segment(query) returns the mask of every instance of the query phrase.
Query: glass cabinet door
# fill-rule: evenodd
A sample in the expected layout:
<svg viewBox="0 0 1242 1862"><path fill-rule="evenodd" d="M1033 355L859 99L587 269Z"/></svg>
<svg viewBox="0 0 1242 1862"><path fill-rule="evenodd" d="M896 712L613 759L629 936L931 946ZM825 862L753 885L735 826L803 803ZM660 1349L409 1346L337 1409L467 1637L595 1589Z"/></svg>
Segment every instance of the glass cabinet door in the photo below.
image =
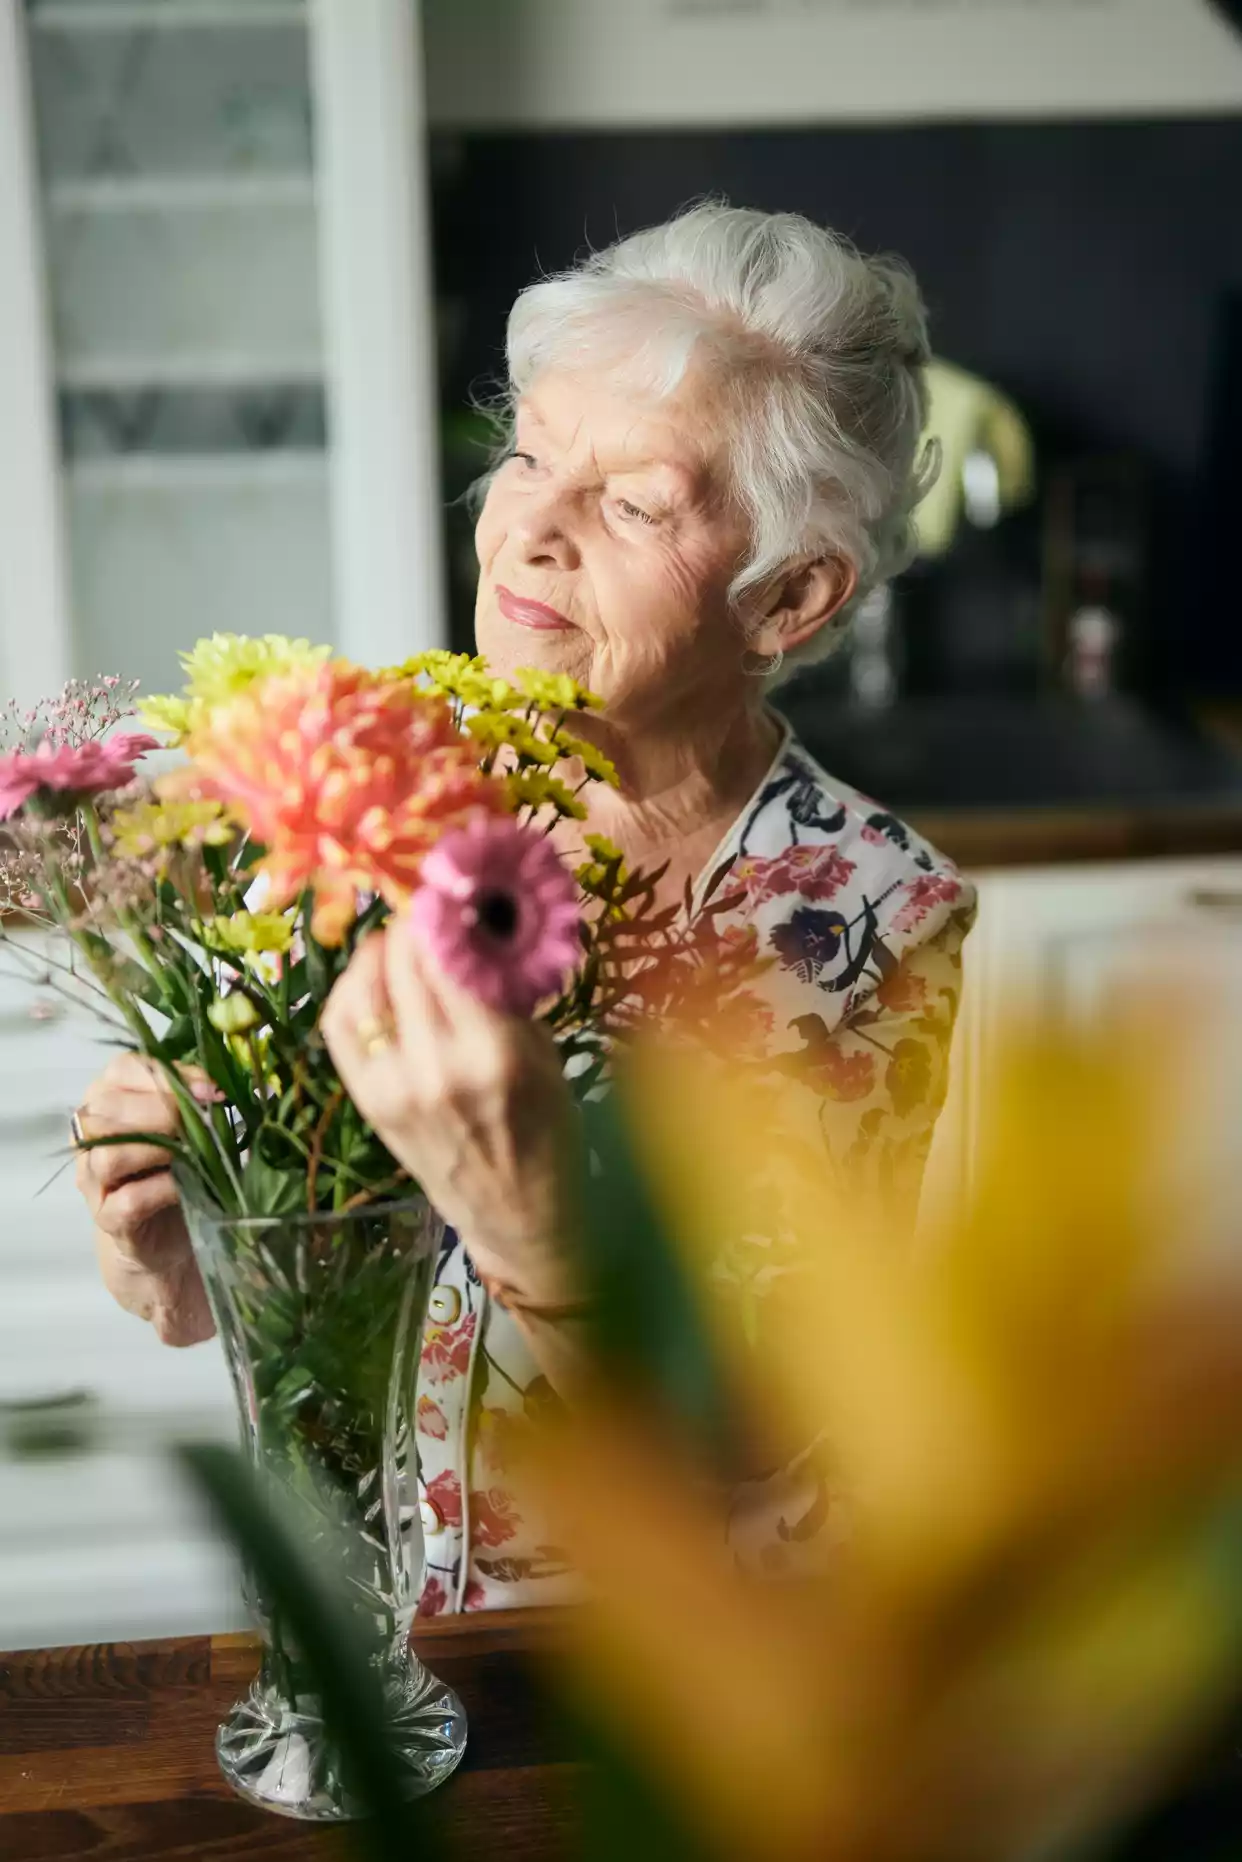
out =
<svg viewBox="0 0 1242 1862"><path fill-rule="evenodd" d="M334 637L314 124L307 9L302 0L26 0L25 15L63 488L72 672L117 671L156 691L178 684L178 652L213 629Z"/></svg>

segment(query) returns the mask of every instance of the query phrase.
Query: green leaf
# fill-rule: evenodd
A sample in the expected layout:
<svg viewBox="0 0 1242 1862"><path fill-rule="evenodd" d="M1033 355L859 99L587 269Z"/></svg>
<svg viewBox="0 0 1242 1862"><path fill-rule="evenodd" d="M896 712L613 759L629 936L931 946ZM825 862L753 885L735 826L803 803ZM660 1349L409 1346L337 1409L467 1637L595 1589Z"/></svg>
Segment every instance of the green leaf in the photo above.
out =
<svg viewBox="0 0 1242 1862"><path fill-rule="evenodd" d="M289 1628L304 1660L316 1675L326 1727L339 1748L353 1788L371 1807L373 1815L358 1828L376 1862L407 1862L416 1854L444 1854L444 1839L435 1805L427 1800L411 1803L404 1794L406 1777L389 1743L384 1699L355 1638L347 1607L306 1558L296 1537L278 1514L252 1468L238 1452L217 1445L184 1444L177 1451L177 1457L254 1574L258 1588Z"/></svg>
<svg viewBox="0 0 1242 1862"><path fill-rule="evenodd" d="M151 1051L155 1057L166 1063L195 1058L198 1053L193 1019L187 1014L181 1014L173 1019L163 1035L153 1046Z"/></svg>
<svg viewBox="0 0 1242 1862"><path fill-rule="evenodd" d="M596 1304L596 1342L607 1366L622 1382L643 1387L667 1410L682 1420L707 1451L729 1463L732 1443L729 1421L732 1408L722 1364L679 1252L637 1161L622 1110L623 1094L615 1093L581 1111L590 1169L580 1185L579 1207L589 1213L582 1222L584 1264Z"/></svg>
<svg viewBox="0 0 1242 1862"><path fill-rule="evenodd" d="M242 1174L242 1190L247 1213L268 1216L289 1215L301 1209L305 1195L305 1171L299 1158L291 1154L289 1144L279 1142L283 1135L278 1127L266 1124L257 1132Z"/></svg>

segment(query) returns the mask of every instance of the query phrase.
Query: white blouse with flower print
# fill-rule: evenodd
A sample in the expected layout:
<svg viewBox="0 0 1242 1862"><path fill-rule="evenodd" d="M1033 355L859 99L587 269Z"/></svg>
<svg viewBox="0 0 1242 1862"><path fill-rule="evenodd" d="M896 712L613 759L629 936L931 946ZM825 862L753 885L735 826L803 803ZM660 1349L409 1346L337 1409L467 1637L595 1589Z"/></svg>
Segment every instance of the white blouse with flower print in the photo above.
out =
<svg viewBox="0 0 1242 1862"><path fill-rule="evenodd" d="M952 865L892 814L827 775L787 730L773 764L705 870L698 892L726 861L731 904L717 928L754 939L759 955L776 959L760 980L767 1052L818 1095L818 1123L835 1155L882 1180L912 1225L932 1131L947 1088L949 1045L960 994L961 947L976 910L973 890ZM450 1232L438 1260L417 1396L421 1510L427 1560L420 1615L573 1601L582 1587L512 1477L514 1442L551 1392L514 1317L486 1294L461 1243ZM778 1574L812 1570L838 1534L818 1455L809 1455L732 1493L729 1511L729 1546L746 1567Z"/></svg>

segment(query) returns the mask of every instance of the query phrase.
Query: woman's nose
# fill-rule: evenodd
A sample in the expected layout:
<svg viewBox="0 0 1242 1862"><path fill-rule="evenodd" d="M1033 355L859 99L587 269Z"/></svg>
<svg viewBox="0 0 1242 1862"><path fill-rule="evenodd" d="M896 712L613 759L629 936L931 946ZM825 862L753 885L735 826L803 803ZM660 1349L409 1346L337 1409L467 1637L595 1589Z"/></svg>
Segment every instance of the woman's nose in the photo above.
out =
<svg viewBox="0 0 1242 1862"><path fill-rule="evenodd" d="M576 567L579 560L578 548L574 536L572 516L562 495L550 492L546 497L526 502L514 528L523 559L531 564L567 569Z"/></svg>

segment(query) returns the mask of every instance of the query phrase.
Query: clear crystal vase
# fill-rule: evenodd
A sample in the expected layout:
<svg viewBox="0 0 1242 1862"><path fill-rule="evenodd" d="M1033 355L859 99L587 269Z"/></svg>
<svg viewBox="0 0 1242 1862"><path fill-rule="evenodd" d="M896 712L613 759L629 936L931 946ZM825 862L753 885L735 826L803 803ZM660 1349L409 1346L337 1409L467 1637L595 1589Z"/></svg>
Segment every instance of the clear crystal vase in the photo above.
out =
<svg viewBox="0 0 1242 1862"><path fill-rule="evenodd" d="M456 1694L427 1671L408 1641L422 1583L424 1555L418 1504L415 1393L419 1351L442 1226L424 1199L349 1212L237 1218L210 1209L183 1183L186 1220L231 1372L244 1441L310 1556L319 1550L347 1600L361 1646L384 1689L393 1744L413 1798L449 1776L464 1751L467 1721ZM274 1813L328 1823L361 1815L322 1719L315 1682L278 1612L247 1577L248 1600L264 1635L261 1672L216 1736L222 1773L242 1796Z"/></svg>

